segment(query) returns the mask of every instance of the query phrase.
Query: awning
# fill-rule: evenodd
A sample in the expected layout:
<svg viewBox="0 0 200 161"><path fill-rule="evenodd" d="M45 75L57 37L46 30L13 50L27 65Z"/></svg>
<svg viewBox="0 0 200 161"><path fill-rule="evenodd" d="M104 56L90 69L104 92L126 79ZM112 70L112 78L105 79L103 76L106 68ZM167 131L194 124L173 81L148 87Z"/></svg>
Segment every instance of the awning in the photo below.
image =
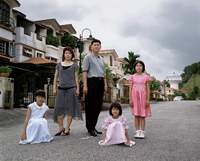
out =
<svg viewBox="0 0 200 161"><path fill-rule="evenodd" d="M58 64L55 62L44 58L38 57L36 58L32 58L27 60L21 63L32 64L37 64L35 65L40 64Z"/></svg>

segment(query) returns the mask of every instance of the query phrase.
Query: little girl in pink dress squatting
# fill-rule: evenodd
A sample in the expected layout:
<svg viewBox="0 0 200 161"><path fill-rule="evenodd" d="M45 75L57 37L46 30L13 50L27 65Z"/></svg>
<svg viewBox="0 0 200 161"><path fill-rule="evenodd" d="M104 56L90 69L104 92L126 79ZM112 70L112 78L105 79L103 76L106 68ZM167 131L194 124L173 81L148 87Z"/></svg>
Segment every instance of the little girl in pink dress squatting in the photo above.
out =
<svg viewBox="0 0 200 161"><path fill-rule="evenodd" d="M141 61L137 60L134 66L135 72L130 78L130 86L129 99L132 112L132 113L135 117L135 123L136 133L134 137L142 139L145 138L145 118L151 116L150 99L150 91L149 82L151 81L151 77L149 75L145 73L145 64Z"/></svg>
<svg viewBox="0 0 200 161"><path fill-rule="evenodd" d="M30 144L46 142L51 142L53 139L54 138L50 135L47 122L47 112L49 108L48 107L44 102L45 100L45 92L42 90L38 90L36 93L36 102L34 102L29 105L28 104L28 108L26 116L24 123L24 126L20 136L20 140L19 144Z"/></svg>
<svg viewBox="0 0 200 161"><path fill-rule="evenodd" d="M129 139L128 134L128 126L126 118L122 115L122 109L120 104L118 103L112 103L110 107L109 112L110 116L106 118L102 126L102 128L104 131L104 135L103 139L99 141L99 144L102 145L108 145L119 144L123 143L126 145L130 146L135 145L135 142Z"/></svg>

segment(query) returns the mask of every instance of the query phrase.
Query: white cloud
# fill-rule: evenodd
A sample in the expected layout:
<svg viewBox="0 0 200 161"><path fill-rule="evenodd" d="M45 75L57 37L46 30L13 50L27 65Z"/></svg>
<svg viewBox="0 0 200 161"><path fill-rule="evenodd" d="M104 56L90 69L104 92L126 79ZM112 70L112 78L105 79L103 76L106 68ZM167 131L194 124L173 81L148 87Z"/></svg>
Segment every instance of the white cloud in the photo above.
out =
<svg viewBox="0 0 200 161"><path fill-rule="evenodd" d="M198 52L200 48L198 44L200 40L200 21L198 17L200 16L200 2L193 0L189 1L185 0L139 0L124 0L126 1L106 0L70 0L66 1L60 0L45 0L41 1L37 0L19 0L21 4L20 10L24 12L28 17L30 19L36 20L50 18L56 18L61 23L72 23L79 35L82 29L86 27L91 29L94 37L101 39L103 48L114 48L122 58L123 57L127 56L128 51L135 51L136 53L141 55L141 59L145 62L148 71L160 79L164 79L167 74L174 72L172 71L179 72L187 65L196 61L199 61L200 54Z"/></svg>

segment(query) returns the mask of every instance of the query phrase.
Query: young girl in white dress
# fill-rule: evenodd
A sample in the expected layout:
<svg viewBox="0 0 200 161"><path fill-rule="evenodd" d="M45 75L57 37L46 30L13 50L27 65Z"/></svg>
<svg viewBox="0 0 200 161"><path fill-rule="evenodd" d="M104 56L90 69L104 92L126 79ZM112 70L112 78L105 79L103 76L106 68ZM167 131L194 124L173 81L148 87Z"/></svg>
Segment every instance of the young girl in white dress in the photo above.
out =
<svg viewBox="0 0 200 161"><path fill-rule="evenodd" d="M42 90L38 90L36 93L36 102L34 102L29 105L28 104L28 108L26 116L24 123L24 127L21 134L19 144L32 144L36 143L49 142L53 140L53 138L50 134L48 129L47 116L48 106L44 103L45 99L45 92Z"/></svg>
<svg viewBox="0 0 200 161"><path fill-rule="evenodd" d="M135 142L129 139L128 134L128 124L126 119L122 114L122 109L120 104L115 102L111 104L109 111L110 116L106 118L102 126L102 128L104 131L104 136L102 140L100 141L99 142L100 145L106 145L119 144L123 143L126 145L131 146L135 144Z"/></svg>

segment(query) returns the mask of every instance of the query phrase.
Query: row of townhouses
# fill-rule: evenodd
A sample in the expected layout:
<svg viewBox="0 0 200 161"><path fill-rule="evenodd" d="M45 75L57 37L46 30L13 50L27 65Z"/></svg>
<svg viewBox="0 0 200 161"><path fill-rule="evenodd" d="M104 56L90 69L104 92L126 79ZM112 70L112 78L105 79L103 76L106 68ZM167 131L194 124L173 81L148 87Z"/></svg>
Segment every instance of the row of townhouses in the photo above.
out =
<svg viewBox="0 0 200 161"><path fill-rule="evenodd" d="M59 24L56 19L48 19L36 21L29 20L24 13L20 12L16 8L20 7L20 3L16 0L0 0L0 64L9 66L13 69L10 78L3 78L0 81L1 94L0 95L0 107L5 106L12 107L23 106L33 101L35 89L46 89L48 96L47 101L50 106L53 106L55 98L52 94L52 85L56 62L57 63L61 61L63 47L61 44L62 38L66 35L73 35L77 33L72 24ZM109 50L102 50L100 53L111 70L116 77L123 77L123 68L122 70L123 59L118 57L118 55L114 49ZM124 93L119 90L124 88L119 82L118 87L110 85L110 94L105 98L110 102L113 98L118 100L120 93L122 97ZM84 45L84 49L83 53L87 54L88 52L91 39L82 39ZM78 50L76 48L75 51L77 61L80 56Z"/></svg>

